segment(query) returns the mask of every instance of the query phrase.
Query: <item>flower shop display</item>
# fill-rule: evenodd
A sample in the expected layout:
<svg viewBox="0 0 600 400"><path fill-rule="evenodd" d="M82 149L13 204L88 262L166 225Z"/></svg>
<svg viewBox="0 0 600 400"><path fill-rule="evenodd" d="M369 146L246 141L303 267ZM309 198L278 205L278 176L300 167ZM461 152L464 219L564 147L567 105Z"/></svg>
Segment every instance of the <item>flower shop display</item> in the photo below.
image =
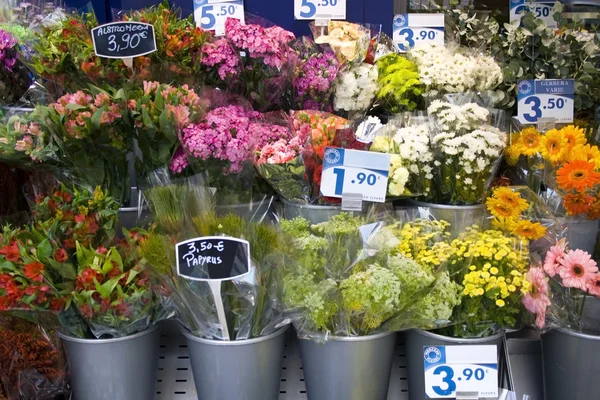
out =
<svg viewBox="0 0 600 400"><path fill-rule="evenodd" d="M15 105L25 93L31 84L31 80L28 74L28 70L18 59L19 48L17 39L12 34L7 31L0 29L0 105L5 106Z"/></svg>
<svg viewBox="0 0 600 400"><path fill-rule="evenodd" d="M598 192L600 183L600 175L598 168L600 164L600 152L597 146L588 143L585 130L572 124L559 129L551 129L542 134L532 126L511 135L510 140L511 144L507 149L506 158L508 163L517 172L517 176L543 197L547 205L567 228L567 239L573 247L593 253L600 215L597 211L600 205Z"/></svg>
<svg viewBox="0 0 600 400"><path fill-rule="evenodd" d="M396 53L392 53L380 58L376 64L378 68L378 81L379 89L377 93L377 100L381 102L381 106L385 113L395 114L404 111L413 111L421 102L420 98L423 92L419 72L416 64L404 57Z"/></svg>
<svg viewBox="0 0 600 400"><path fill-rule="evenodd" d="M311 28L316 44L328 44L332 48L341 64L357 62L362 62L366 58L370 43L371 32L368 28L359 24L342 21L338 21L330 20L326 27L318 27L311 24Z"/></svg>
<svg viewBox="0 0 600 400"><path fill-rule="evenodd" d="M347 112L348 114L355 113L364 113L369 109L378 91L378 71L377 66L365 63L358 63L350 66L346 69L340 72L336 81L336 87L334 101L334 109L337 111Z"/></svg>

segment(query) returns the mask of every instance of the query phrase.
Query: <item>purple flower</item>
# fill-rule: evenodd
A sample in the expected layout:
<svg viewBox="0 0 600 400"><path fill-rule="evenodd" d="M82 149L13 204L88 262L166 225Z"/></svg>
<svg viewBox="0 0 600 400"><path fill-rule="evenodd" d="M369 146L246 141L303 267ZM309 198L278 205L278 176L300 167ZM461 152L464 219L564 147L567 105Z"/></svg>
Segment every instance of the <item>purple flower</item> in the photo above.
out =
<svg viewBox="0 0 600 400"><path fill-rule="evenodd" d="M0 29L0 60L5 69L12 72L12 68L15 66L17 59L17 52L15 48L17 44L17 40L8 32Z"/></svg>
<svg viewBox="0 0 600 400"><path fill-rule="evenodd" d="M230 75L238 75L238 69L239 59L233 49L229 44L226 39L220 39L212 43L205 43L202 48L202 64L209 67L218 66L218 74L221 79L224 80Z"/></svg>
<svg viewBox="0 0 600 400"><path fill-rule="evenodd" d="M339 68L339 63L334 53L330 51L322 52L316 52L303 44L299 50L301 62L297 68L293 84L296 91L298 108L304 109L321 110L325 110L330 105L333 92L333 82L336 78Z"/></svg>

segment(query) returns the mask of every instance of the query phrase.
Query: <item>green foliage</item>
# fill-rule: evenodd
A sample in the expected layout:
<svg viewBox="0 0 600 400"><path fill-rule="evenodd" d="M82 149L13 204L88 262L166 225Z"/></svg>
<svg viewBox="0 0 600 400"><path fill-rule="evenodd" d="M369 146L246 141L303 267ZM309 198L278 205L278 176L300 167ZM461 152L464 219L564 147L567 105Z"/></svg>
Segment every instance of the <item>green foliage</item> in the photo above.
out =
<svg viewBox="0 0 600 400"><path fill-rule="evenodd" d="M392 113L398 113L402 111L411 111L415 109L421 101L420 97L423 92L423 87L420 82L419 75L416 64L400 55L393 53L380 58L377 62L379 91L376 97L381 100L386 111Z"/></svg>

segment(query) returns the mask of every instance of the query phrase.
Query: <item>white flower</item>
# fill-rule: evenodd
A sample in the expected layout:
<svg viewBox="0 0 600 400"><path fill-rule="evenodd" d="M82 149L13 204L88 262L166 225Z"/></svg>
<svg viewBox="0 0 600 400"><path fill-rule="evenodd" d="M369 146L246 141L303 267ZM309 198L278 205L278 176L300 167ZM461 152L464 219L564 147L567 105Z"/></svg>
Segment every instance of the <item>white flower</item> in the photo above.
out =
<svg viewBox="0 0 600 400"><path fill-rule="evenodd" d="M363 63L353 66L341 73L339 75L336 81L336 85L334 101L335 110L356 111L364 111L368 109L375 96L378 89L377 83L378 71L376 66Z"/></svg>

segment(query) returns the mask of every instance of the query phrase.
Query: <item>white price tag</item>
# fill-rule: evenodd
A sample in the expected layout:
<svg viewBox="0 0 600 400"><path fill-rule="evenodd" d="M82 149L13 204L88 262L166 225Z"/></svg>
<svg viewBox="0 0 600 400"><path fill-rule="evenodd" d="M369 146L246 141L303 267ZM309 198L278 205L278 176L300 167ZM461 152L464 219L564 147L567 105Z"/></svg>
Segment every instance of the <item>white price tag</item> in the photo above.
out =
<svg viewBox="0 0 600 400"><path fill-rule="evenodd" d="M543 20L548 27L557 27L557 22L553 19L554 10L553 12L554 2L552 1L510 0L510 22L516 21L521 19L523 14L530 11L534 14L536 18Z"/></svg>
<svg viewBox="0 0 600 400"><path fill-rule="evenodd" d="M294 0L294 17L298 20L310 20L323 19L346 20L346 0Z"/></svg>
<svg viewBox="0 0 600 400"><path fill-rule="evenodd" d="M550 118L554 119L556 123L569 123L573 122L574 112L574 79L568 79L564 80L558 79L553 79L549 80L528 80L520 81L518 85L518 119L521 124L536 124L540 118Z"/></svg>
<svg viewBox="0 0 600 400"><path fill-rule="evenodd" d="M394 17L393 24L393 42L401 52L405 52L409 48L416 47L422 44L434 43L435 44L444 45L444 14L417 14L399 14Z"/></svg>
<svg viewBox="0 0 600 400"><path fill-rule="evenodd" d="M424 361L425 391L428 398L456 398L458 393L477 393L477 398L498 398L498 354L496 345L464 345L462 346L427 346L423 347Z"/></svg>
<svg viewBox="0 0 600 400"><path fill-rule="evenodd" d="M362 201L385 202L390 164L390 154L327 147L325 151L321 184L321 196L343 198L343 193L362 194Z"/></svg>
<svg viewBox="0 0 600 400"><path fill-rule="evenodd" d="M243 0L194 0L194 16L197 26L205 30L215 31L216 36L222 36L225 32L225 22L227 18L232 18L237 19L244 23L244 7Z"/></svg>

